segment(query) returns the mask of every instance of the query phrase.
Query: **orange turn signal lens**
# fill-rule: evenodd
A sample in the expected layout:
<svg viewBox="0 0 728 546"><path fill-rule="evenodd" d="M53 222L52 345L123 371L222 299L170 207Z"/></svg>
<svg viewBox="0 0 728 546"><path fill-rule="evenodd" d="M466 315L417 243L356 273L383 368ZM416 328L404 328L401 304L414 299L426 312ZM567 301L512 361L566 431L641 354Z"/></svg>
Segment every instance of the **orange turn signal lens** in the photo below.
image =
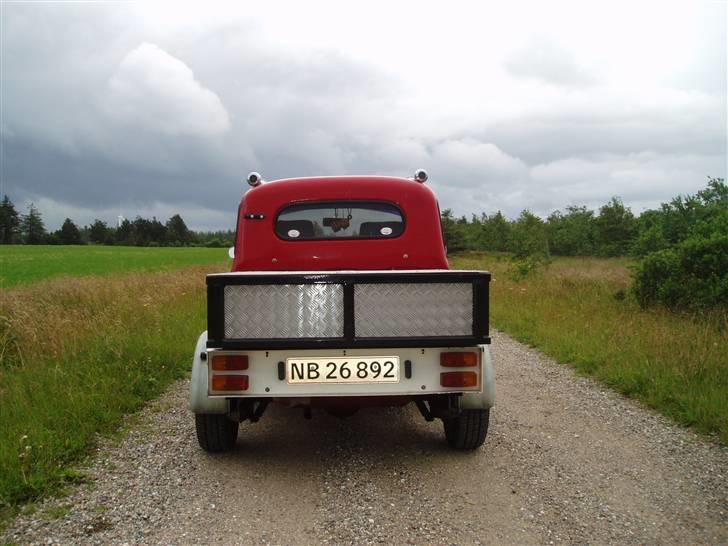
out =
<svg viewBox="0 0 728 546"><path fill-rule="evenodd" d="M214 375L212 378L212 390L217 391L242 391L248 389L249 381L249 377L246 375Z"/></svg>
<svg viewBox="0 0 728 546"><path fill-rule="evenodd" d="M440 354L440 365L444 367L469 367L476 366L478 361L478 357L476 352L444 352Z"/></svg>
<svg viewBox="0 0 728 546"><path fill-rule="evenodd" d="M212 358L211 369L217 371L233 371L248 370L248 355L234 355L228 354L226 355L214 355Z"/></svg>
<svg viewBox="0 0 728 546"><path fill-rule="evenodd" d="M440 374L440 382L442 387L474 387L478 385L478 378L476 372L447 372Z"/></svg>

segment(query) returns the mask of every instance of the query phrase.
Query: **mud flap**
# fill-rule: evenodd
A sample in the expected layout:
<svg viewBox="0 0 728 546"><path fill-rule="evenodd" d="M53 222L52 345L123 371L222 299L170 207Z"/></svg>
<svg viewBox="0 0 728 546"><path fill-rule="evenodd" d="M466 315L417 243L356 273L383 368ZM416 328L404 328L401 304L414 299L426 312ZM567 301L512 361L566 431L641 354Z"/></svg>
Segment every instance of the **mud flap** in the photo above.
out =
<svg viewBox="0 0 728 546"><path fill-rule="evenodd" d="M463 393L461 400L461 409L489 409L495 405L495 382L490 349L488 345L479 345L482 357L482 380L483 390L479 393Z"/></svg>

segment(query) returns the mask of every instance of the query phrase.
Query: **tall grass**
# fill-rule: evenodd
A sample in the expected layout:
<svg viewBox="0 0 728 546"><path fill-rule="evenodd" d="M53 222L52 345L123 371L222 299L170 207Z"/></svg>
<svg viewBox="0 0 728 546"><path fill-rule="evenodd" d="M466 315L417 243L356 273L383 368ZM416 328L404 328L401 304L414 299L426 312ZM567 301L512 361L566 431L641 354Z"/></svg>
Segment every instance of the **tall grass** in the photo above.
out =
<svg viewBox="0 0 728 546"><path fill-rule="evenodd" d="M205 273L222 267L198 266L173 272L133 274L100 278L65 278L0 292L0 508L12 506L53 492L69 478L68 463L78 460L92 444L96 433L117 425L121 416L134 410L161 391L170 382L188 373L195 341L205 326Z"/></svg>
<svg viewBox="0 0 728 546"><path fill-rule="evenodd" d="M173 272L52 280L0 292L0 510L53 492L74 476L66 469L92 446L96 434L117 426L122 415L133 411L172 381L188 373L194 341L205 326L204 274L227 267L223 265L199 266ZM491 311L493 325L681 422L718 436L728 444L728 350L726 314L678 315L662 310L643 311L628 295L630 276L626 260L557 259L541 274L532 274L519 283L511 279L510 261L497 255L471 254L453 258L453 267L487 269L493 272Z"/></svg>
<svg viewBox="0 0 728 546"><path fill-rule="evenodd" d="M626 395L637 399L680 422L704 432L717 434L723 443L728 443L728 317L725 311L697 314L677 314L661 308L642 310L629 294L630 277L629 262L623 259L558 258L542 272L534 274L519 282L512 280L510 261L501 255L467 254L452 258L452 265L458 268L489 269L493 275L491 287L491 319L494 326L597 379Z"/></svg>

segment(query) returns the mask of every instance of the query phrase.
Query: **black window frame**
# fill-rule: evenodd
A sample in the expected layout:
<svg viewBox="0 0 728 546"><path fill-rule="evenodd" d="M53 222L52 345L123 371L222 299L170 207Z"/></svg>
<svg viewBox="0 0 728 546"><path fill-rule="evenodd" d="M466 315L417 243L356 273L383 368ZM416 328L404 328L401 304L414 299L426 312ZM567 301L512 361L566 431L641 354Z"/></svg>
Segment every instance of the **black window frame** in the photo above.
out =
<svg viewBox="0 0 728 546"><path fill-rule="evenodd" d="M278 239L287 242L347 241L370 240L393 240L402 236L405 232L407 228L407 219L405 214L401 207L393 202L385 200L337 200L310 201L289 203L280 208L277 212L273 224L273 232ZM288 209L293 207L322 205L331 206L335 208L352 208L369 204L384 204L389 205L398 211L402 220L402 229L400 233L394 236L370 236L364 237L360 236L308 238L294 238L282 237L278 232L276 228L280 215Z"/></svg>

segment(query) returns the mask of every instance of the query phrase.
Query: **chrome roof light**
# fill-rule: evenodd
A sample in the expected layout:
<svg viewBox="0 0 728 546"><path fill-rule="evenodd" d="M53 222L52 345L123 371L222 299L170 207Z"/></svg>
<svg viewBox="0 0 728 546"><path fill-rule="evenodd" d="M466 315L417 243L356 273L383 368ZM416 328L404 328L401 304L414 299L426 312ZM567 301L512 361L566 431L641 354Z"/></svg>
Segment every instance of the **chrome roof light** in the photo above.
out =
<svg viewBox="0 0 728 546"><path fill-rule="evenodd" d="M256 187L262 184L263 180L261 176L258 172L253 171L248 175L247 180L248 184L252 187Z"/></svg>

